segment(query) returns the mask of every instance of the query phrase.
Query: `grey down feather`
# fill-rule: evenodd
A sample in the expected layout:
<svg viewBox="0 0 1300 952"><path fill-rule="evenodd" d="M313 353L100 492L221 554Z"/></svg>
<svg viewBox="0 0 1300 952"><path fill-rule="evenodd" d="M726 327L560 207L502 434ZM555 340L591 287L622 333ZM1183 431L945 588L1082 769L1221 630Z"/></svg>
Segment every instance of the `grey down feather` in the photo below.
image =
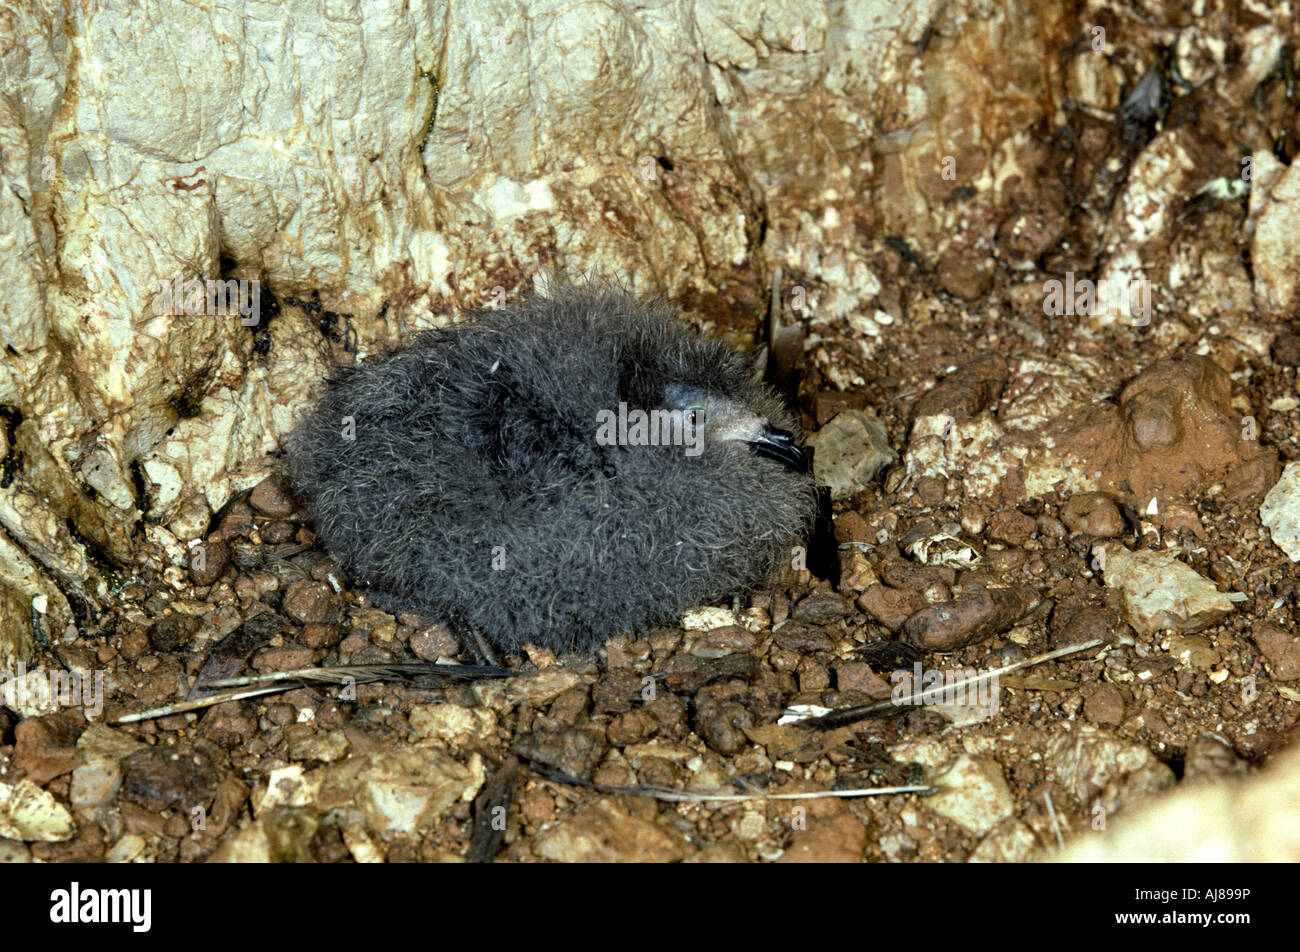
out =
<svg viewBox="0 0 1300 952"><path fill-rule="evenodd" d="M471 625L489 641L506 649L530 642L560 651L593 649L610 636L672 621L685 609L735 594L762 581L811 527L816 508L814 483L798 445L795 423L743 356L679 321L663 305L643 305L617 290L561 287L448 328L422 332L401 348L337 373L285 443L289 477L315 522L319 536L350 576L386 606ZM705 434L701 452L690 456L682 445L604 445L597 424L622 404L631 409L670 408L693 414Z"/></svg>

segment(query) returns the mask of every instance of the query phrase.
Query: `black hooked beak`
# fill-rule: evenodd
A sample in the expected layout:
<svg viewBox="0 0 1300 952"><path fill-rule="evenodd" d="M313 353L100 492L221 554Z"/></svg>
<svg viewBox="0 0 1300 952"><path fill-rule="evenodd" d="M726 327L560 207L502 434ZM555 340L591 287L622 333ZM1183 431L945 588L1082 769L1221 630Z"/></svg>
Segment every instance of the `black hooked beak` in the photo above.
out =
<svg viewBox="0 0 1300 952"><path fill-rule="evenodd" d="M795 441L794 434L789 431L764 424L762 432L758 439L746 443L757 455L778 461L798 473L807 475L810 471L809 460L802 448Z"/></svg>

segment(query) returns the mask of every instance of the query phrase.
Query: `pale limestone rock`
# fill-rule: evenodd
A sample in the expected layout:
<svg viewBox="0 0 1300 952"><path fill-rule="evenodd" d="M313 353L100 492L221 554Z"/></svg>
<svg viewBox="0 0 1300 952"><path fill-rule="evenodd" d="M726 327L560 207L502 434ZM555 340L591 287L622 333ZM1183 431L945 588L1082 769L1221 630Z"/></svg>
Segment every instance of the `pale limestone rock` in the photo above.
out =
<svg viewBox="0 0 1300 952"><path fill-rule="evenodd" d="M1300 461L1292 461L1285 466L1281 477L1267 494L1260 508L1261 521L1269 530L1272 541L1294 562L1300 562Z"/></svg>
<svg viewBox="0 0 1300 952"><path fill-rule="evenodd" d="M225 839L209 858L208 862L219 863L269 863L271 859L270 841L261 822L256 820L250 822L231 836Z"/></svg>
<svg viewBox="0 0 1300 952"><path fill-rule="evenodd" d="M52 842L68 840L75 834L75 827L71 815L50 793L40 788L29 780L23 779L14 784L0 783L0 836L21 841Z"/></svg>
<svg viewBox="0 0 1300 952"><path fill-rule="evenodd" d="M93 815L114 801L122 781L122 772L118 763L103 761L80 765L73 770L70 794L70 801L74 811Z"/></svg>
<svg viewBox="0 0 1300 952"><path fill-rule="evenodd" d="M925 805L937 813L973 833L985 834L1015 811L1015 802L998 763L988 758L977 758L962 754L946 769L931 781L942 791L926 800Z"/></svg>
<svg viewBox="0 0 1300 952"><path fill-rule="evenodd" d="M492 711L479 708L468 708L449 703L413 705L408 715L411 728L421 737L429 738L458 747L485 741L495 731L497 724L496 714Z"/></svg>
<svg viewBox="0 0 1300 952"><path fill-rule="evenodd" d="M815 450L814 466L818 482L829 487L832 499L847 498L866 488L878 472L896 458L896 454L890 446L884 424L875 417L858 410L843 410L807 440Z"/></svg>
<svg viewBox="0 0 1300 952"><path fill-rule="evenodd" d="M1104 832L1085 833L1074 839L1056 859L1063 862L1294 862L1300 854L1300 750L1283 751L1261 775L1245 780L1236 778L1174 790L1136 814L1109 822Z"/></svg>
<svg viewBox="0 0 1300 952"><path fill-rule="evenodd" d="M1142 267L1149 249L1166 240L1171 224L1188 196L1203 179L1203 171L1187 141L1191 135L1190 130L1172 129L1161 133L1152 140L1133 163L1123 190L1115 203L1107 228L1105 243L1108 260L1097 282L1096 306L1090 316L1102 327L1122 321L1144 327L1151 322L1148 276ZM1146 305L1140 296L1146 284Z"/></svg>
<svg viewBox="0 0 1300 952"><path fill-rule="evenodd" d="M124 733L99 723L90 723L77 740L76 747L88 762L103 761L116 762L147 746Z"/></svg>
<svg viewBox="0 0 1300 952"><path fill-rule="evenodd" d="M1033 831L1020 821L1012 821L995 829L985 837L967 859L969 863L1020 862L1027 860L1033 852L1037 844Z"/></svg>
<svg viewBox="0 0 1300 952"><path fill-rule="evenodd" d="M1157 760L1148 748L1087 725L1074 725L1073 729L1050 738L1043 755L1049 777L1081 804L1092 805L1100 796L1102 804L1113 812L1131 800L1139 799L1152 789L1162 789L1175 783L1170 767Z"/></svg>
<svg viewBox="0 0 1300 952"><path fill-rule="evenodd" d="M367 830L383 837L394 834L413 834L420 828L436 822L458 800L472 801L485 780L481 758L475 753L464 766L442 751L431 747L423 747L356 755L313 772L321 774L320 793L316 806L326 811L338 810L347 821L362 823Z"/></svg>
<svg viewBox="0 0 1300 952"><path fill-rule="evenodd" d="M1268 313L1278 315L1293 314L1300 305L1300 172L1294 163L1280 174L1268 190L1257 220L1251 246L1251 260L1254 265L1256 298Z"/></svg>
<svg viewBox="0 0 1300 952"><path fill-rule="evenodd" d="M1106 585L1119 591L1124 598L1126 619L1138 632L1149 635L1168 629L1186 633L1201 630L1223 619L1235 606L1234 600L1218 591L1214 583L1168 553L1151 550L1130 551L1121 544L1100 545L1094 550L1101 565Z"/></svg>
<svg viewBox="0 0 1300 952"><path fill-rule="evenodd" d="M122 863L133 862L144 853L148 846L147 840L136 834L128 833L115 842L104 857L108 863Z"/></svg>
<svg viewBox="0 0 1300 952"><path fill-rule="evenodd" d="M708 631L723 627L735 626L739 622L734 614L730 609L707 606L690 610L684 614L681 620L681 627L688 631Z"/></svg>

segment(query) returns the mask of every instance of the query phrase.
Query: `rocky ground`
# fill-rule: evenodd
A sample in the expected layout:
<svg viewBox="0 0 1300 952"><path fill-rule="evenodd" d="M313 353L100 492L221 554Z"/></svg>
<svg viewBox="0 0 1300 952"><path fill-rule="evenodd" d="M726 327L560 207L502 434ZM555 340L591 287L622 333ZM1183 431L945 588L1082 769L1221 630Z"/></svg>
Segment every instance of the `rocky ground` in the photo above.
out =
<svg viewBox="0 0 1300 952"><path fill-rule="evenodd" d="M372 609L352 591L334 591L333 567L280 482L271 478L221 513L183 598L138 579L123 584L121 613L54 652L68 669L107 670L104 715L90 723L77 709L5 721L6 852L45 860L253 858L435 860L465 857L492 803L506 804L500 859L960 861L1035 857L1180 783L1250 771L1296 738L1300 644L1294 633L1300 597L1295 568L1262 527L1258 508L1300 435L1284 335L1264 354L1243 354L1227 337L1193 329L1171 356L1139 340L1118 353L1080 347L1078 337L1012 357L1001 320L981 322L939 293L911 306L933 316L898 325L898 345L877 363L867 392L812 391L808 420L820 434L858 407L875 411L899 457L836 505L839 585L792 570L737 606L691 613L682 626L612 641L597 659L553 658L540 651L508 662L536 672L508 681L449 687L361 684L344 700L339 688L305 688L130 725L106 726L115 716L179 700L214 649L261 672L319 665L456 657L459 647L450 631ZM996 711L975 704L930 705L824 732L775 723L791 705L838 707L888 696L891 661L910 666L912 656L881 653L882 643L917 645L926 667L986 668L1095 636L1108 646L1001 678ZM787 792L925 782L942 790L934 796L680 804L602 792L544 778L536 767L611 786L654 785L676 789ZM1035 426L1014 433L1032 448L981 494L961 453L969 431L1039 409ZM1029 493L1044 466L1070 480L1103 470L1099 490ZM928 412L949 415L947 449L926 451ZM1237 418L1254 414L1261 440L1239 439ZM1109 393L1069 367L1086 366L1116 382ZM990 340L990 358L972 357L972 340ZM827 337L818 347L853 348L854 339ZM864 454L844 453L841 467L854 467Z"/></svg>

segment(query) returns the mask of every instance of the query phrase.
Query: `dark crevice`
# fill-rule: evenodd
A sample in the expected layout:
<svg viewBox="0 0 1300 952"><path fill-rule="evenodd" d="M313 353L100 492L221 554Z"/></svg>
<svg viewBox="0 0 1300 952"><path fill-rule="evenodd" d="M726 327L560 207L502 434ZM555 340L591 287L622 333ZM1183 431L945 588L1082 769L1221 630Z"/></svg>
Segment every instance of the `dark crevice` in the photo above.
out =
<svg viewBox="0 0 1300 952"><path fill-rule="evenodd" d="M4 458L0 460L0 488L7 488L12 485L14 478L22 472L23 464L23 454L17 447L16 430L23 421L23 413L16 407L0 404L0 417L5 429L7 452Z"/></svg>

